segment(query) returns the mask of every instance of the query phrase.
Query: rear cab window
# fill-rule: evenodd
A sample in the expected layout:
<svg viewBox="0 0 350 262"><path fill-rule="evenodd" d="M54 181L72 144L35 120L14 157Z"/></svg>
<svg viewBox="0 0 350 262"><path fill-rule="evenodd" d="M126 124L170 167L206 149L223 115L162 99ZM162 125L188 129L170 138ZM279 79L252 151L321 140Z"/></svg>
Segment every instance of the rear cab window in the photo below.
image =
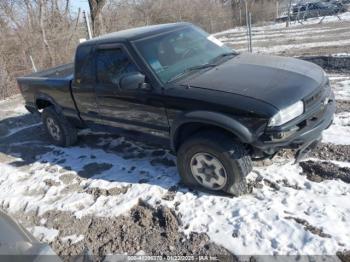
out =
<svg viewBox="0 0 350 262"><path fill-rule="evenodd" d="M80 86L82 84L86 85L87 84L92 84L95 82L94 65L93 50L92 46L80 46L77 50L75 60L75 78L74 76L76 86Z"/></svg>

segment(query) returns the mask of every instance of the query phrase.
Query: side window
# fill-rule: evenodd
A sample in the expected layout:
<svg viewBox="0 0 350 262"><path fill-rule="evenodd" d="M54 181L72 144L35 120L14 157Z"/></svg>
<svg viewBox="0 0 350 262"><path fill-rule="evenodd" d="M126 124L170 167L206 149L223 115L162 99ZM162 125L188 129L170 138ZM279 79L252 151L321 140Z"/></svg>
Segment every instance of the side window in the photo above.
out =
<svg viewBox="0 0 350 262"><path fill-rule="evenodd" d="M126 52L123 49L119 48L117 49L113 49L99 50L96 57L97 61L96 60L97 66L97 81L100 83L112 85L117 86L119 85L120 78L125 74L132 72L138 71L136 66L129 58Z"/></svg>
<svg viewBox="0 0 350 262"><path fill-rule="evenodd" d="M77 85L86 84L93 84L94 82L94 63L92 55L92 48L89 46L81 46L77 51L77 53L75 59L75 77L76 83Z"/></svg>

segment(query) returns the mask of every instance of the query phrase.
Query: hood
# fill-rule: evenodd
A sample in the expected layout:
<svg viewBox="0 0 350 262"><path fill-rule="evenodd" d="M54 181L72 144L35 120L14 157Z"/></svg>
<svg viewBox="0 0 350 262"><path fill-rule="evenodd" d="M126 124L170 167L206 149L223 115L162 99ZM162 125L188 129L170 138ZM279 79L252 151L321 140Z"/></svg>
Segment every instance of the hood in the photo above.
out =
<svg viewBox="0 0 350 262"><path fill-rule="evenodd" d="M194 87L220 91L248 97L263 101L272 105L278 109L282 109L306 97L320 88L325 76L323 69L312 63L292 58L247 54L241 54L236 57L214 68L181 80L181 84L187 85Z"/></svg>

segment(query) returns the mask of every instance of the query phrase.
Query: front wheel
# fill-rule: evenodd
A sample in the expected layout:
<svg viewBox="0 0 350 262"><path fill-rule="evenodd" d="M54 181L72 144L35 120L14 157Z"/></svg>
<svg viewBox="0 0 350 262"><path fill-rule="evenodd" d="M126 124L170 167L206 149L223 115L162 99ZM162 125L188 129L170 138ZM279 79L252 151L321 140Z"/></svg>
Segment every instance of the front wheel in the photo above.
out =
<svg viewBox="0 0 350 262"><path fill-rule="evenodd" d="M183 182L188 186L201 187L205 188L211 191L223 191L238 196L247 193L246 175L252 170L252 165L251 160L244 147L240 142L234 140L231 136L218 132L202 132L193 136L184 142L180 147L177 156L177 161L179 172Z"/></svg>

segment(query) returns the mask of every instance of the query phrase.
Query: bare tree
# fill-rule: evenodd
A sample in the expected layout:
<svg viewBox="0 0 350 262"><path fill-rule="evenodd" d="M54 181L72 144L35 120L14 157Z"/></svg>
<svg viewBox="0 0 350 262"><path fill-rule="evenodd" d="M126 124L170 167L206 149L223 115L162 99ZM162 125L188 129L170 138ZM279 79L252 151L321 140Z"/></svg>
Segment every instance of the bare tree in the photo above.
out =
<svg viewBox="0 0 350 262"><path fill-rule="evenodd" d="M104 33L104 26L102 16L102 10L105 4L106 4L106 0L89 0L89 4L91 17L93 32L94 36L98 36Z"/></svg>
<svg viewBox="0 0 350 262"><path fill-rule="evenodd" d="M80 11L71 8L69 0L0 0L0 99L18 92L15 77L32 72L32 65L30 59L32 57L38 70L64 63L72 62L75 50L80 38L86 37L86 29L80 15ZM210 32L222 31L244 23L244 17L240 18L240 10L244 12L243 0L89 0L91 19L95 36L108 32L117 31L128 28L146 25L184 21L192 22ZM270 20L275 18L276 0L246 0L254 22Z"/></svg>
<svg viewBox="0 0 350 262"><path fill-rule="evenodd" d="M68 0L0 0L0 99L14 94L18 91L15 79L16 77L30 73L32 70L30 55L35 62L36 66L39 70L43 69L63 63L71 62L73 58L74 52L80 38L84 37L84 31L79 16L75 11L68 7L69 3Z"/></svg>
<svg viewBox="0 0 350 262"><path fill-rule="evenodd" d="M44 23L45 15L46 8L45 8L43 0L39 0L39 22L41 34L42 39L44 47L50 59L50 63L51 65L55 63L55 59L53 55L53 52L48 41L46 36L46 32ZM57 2L55 0L55 5L57 6ZM59 9L58 8L58 7L55 8Z"/></svg>

